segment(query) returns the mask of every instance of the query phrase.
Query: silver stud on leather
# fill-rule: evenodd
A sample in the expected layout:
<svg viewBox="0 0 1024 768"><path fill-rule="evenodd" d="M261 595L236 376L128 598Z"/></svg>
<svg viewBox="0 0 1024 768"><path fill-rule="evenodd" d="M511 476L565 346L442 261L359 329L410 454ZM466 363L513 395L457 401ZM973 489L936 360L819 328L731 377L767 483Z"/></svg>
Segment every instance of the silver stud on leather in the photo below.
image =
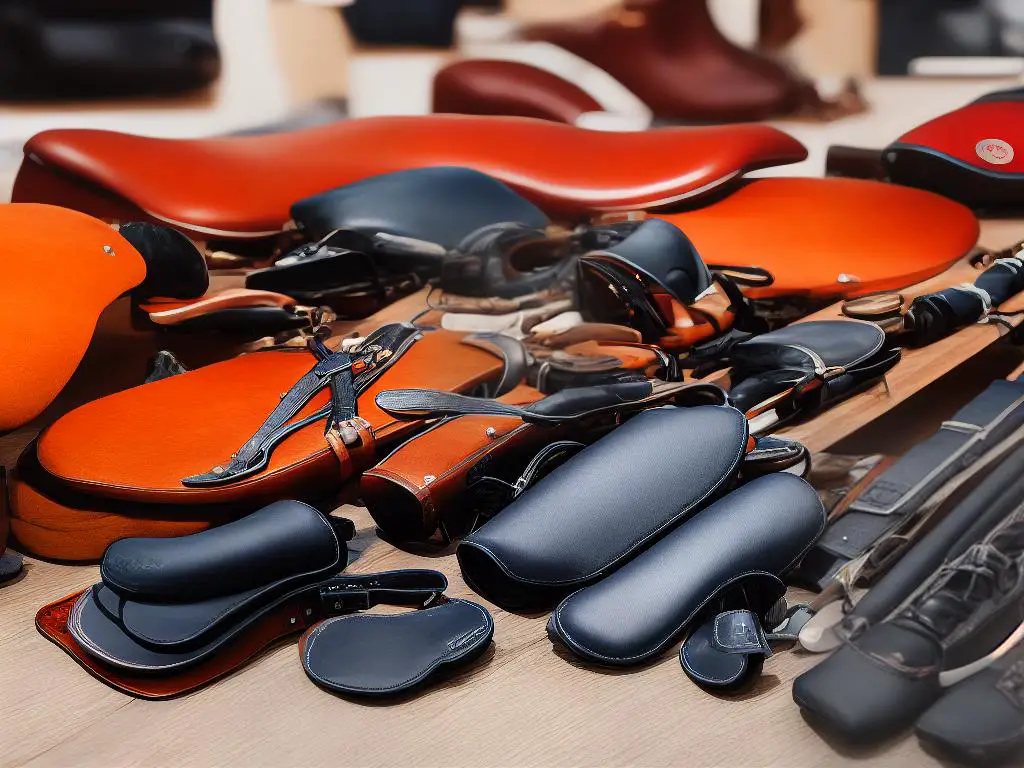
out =
<svg viewBox="0 0 1024 768"><path fill-rule="evenodd" d="M113 248L109 245L104 245L103 248L104 253L110 256L115 256L116 254Z"/></svg>
<svg viewBox="0 0 1024 768"><path fill-rule="evenodd" d="M494 427L488 427L485 432L486 436L491 439L495 438L497 432Z"/></svg>
<svg viewBox="0 0 1024 768"><path fill-rule="evenodd" d="M424 475L423 480L424 484L428 484L434 481L437 478L433 475Z"/></svg>

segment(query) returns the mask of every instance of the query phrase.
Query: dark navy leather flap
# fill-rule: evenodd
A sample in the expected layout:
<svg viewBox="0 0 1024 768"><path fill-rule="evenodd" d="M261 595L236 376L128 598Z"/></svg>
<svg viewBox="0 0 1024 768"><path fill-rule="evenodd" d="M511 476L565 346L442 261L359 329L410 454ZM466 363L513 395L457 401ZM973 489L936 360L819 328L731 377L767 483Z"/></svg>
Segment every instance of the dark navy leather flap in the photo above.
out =
<svg viewBox="0 0 1024 768"><path fill-rule="evenodd" d="M463 600L451 600L438 606L400 614L364 614L342 617L321 622L308 633L301 646L303 668L313 681L331 690L348 695L379 696L395 694L419 686L442 667L470 661L486 649L492 639L494 627L492 618L482 606Z"/></svg>
<svg viewBox="0 0 1024 768"><path fill-rule="evenodd" d="M760 366L767 364L780 368L794 368L813 371L817 364L816 357L827 367L850 368L870 358L881 349L885 341L885 333L874 323L846 319L797 323L742 342L732 349L733 364Z"/></svg>
<svg viewBox="0 0 1024 768"><path fill-rule="evenodd" d="M656 656L676 640L707 605L729 587L756 571L779 576L794 565L824 530L826 516L818 495L808 483L793 475L779 474L758 477L709 506L607 578L564 599L548 623L548 630L576 654L594 662L615 665L634 665Z"/></svg>
<svg viewBox="0 0 1024 768"><path fill-rule="evenodd" d="M294 501L279 501L239 520L214 529L177 538L129 538L113 543L106 552L101 565L101 576L105 585L122 597L151 602L192 603L226 596L233 600L240 594L285 582L299 581L307 577L323 578L344 568L347 562L347 550L327 517L308 505Z"/></svg>
<svg viewBox="0 0 1024 768"><path fill-rule="evenodd" d="M550 607L574 589L598 579L635 555L638 551L726 491L737 473L747 444L747 420L736 409L720 406L698 406L689 408L663 407L643 412L564 463L460 544L457 553L464 577L473 589L503 607Z"/></svg>
<svg viewBox="0 0 1024 768"><path fill-rule="evenodd" d="M317 240L337 229L352 229L371 235L382 233L392 237L407 237L454 249L469 233L487 225L504 222L517 222L542 229L551 222L543 212L501 182L477 171L456 167L436 167L400 171L372 177L298 201L291 208L292 218L311 239Z"/></svg>

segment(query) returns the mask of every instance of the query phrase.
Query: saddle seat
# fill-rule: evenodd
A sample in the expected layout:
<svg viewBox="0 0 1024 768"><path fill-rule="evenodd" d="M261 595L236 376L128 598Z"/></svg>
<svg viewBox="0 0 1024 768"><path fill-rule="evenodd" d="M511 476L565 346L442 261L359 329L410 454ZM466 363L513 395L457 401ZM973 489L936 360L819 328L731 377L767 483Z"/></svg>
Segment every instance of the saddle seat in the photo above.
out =
<svg viewBox="0 0 1024 768"><path fill-rule="evenodd" d="M101 130L50 130L30 138L12 196L15 201L47 202L86 211L101 218L126 219L148 216L200 239L266 237L280 232L290 219L289 208L297 200L374 175L419 167L461 166L479 170L505 182L552 215L575 222L601 212L653 209L696 200L754 169L802 161L808 153L798 141L777 129L759 125L663 129L624 133L603 132L523 118L449 115L355 119L294 132L256 136L181 140L151 138Z"/></svg>

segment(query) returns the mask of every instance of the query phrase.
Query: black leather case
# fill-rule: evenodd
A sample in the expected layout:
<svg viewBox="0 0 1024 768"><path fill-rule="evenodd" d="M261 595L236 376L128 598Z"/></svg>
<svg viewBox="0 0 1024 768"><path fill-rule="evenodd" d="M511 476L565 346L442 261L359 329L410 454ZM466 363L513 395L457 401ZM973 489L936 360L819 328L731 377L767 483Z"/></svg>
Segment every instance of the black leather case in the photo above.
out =
<svg viewBox="0 0 1024 768"><path fill-rule="evenodd" d="M400 171L372 177L298 201L291 208L292 218L310 239L319 240L336 229L354 230L372 236L382 232L388 237L376 246L382 250L398 249L402 243L394 238L410 238L450 249L455 247L471 232L495 223L514 222L542 229L551 222L542 211L499 181L477 171L454 167L437 167ZM439 262L445 253L442 249L437 257Z"/></svg>
<svg viewBox="0 0 1024 768"><path fill-rule="evenodd" d="M351 696L390 696L420 687L441 670L467 663L478 657L490 644L494 630L493 619L483 607L468 601L451 599L444 603L421 610L397 614L363 614L341 617L322 622L308 632L299 645L304 670L314 682L332 691Z"/></svg>
<svg viewBox="0 0 1024 768"><path fill-rule="evenodd" d="M621 565L659 537L727 491L738 473L748 438L747 421L736 409L723 406L699 406L690 408L666 407L645 411L560 466L460 544L456 552L467 583L481 595L507 609L549 609L570 592L595 581Z"/></svg>
<svg viewBox="0 0 1024 768"><path fill-rule="evenodd" d="M769 576L779 577L794 565L824 529L826 516L820 499L810 485L794 475L780 474L756 478L703 510L626 565L596 584L575 592L561 603L548 621L548 632L576 654L591 662L621 666L641 664L661 653L692 627L704 608L729 589L738 587L746 578Z"/></svg>

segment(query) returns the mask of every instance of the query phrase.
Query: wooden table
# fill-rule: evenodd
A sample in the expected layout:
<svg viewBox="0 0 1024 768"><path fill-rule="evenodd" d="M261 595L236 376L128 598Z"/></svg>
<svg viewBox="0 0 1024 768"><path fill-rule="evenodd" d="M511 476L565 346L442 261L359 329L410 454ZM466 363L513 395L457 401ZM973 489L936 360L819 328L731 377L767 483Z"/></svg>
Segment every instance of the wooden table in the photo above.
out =
<svg viewBox="0 0 1024 768"><path fill-rule="evenodd" d="M808 728L790 697L791 680L818 660L797 652L782 652L767 662L764 676L753 690L736 697L716 697L699 690L683 675L674 651L639 669L610 671L586 667L553 646L543 630L547 615L515 615L490 606L496 625L493 649L467 670L413 698L387 704L350 702L320 690L304 676L294 643L275 649L239 672L209 688L177 700L161 702L134 700L99 683L35 631L32 618L39 606L98 581L98 568L61 566L28 559L24 579L0 591L0 685L5 712L0 731L0 766L244 765L249 766L523 766L542 765L747 766L827 766L860 763L882 766L934 764L911 736L867 753L847 754ZM988 346L998 335L994 326L976 326L928 348L910 352L888 378L888 387L865 393L791 432L819 451L855 432L925 386L938 373L949 371ZM135 333L126 328L127 309L122 303L106 313L85 362L61 400L42 422L86 399L139 382L146 354L167 343L167 338ZM355 572L408 567L438 568L448 574L451 595L479 600L465 586L452 553L412 555L378 540L364 509L346 506L338 511L357 522ZM946 394L909 419L892 416L892 430L921 430L921 423L947 416L970 395L947 379ZM1000 247L1024 235L1024 226L1014 221L985 224L983 243ZM10 465L37 425L0 439L0 459ZM176 344L186 362L197 364L219 353L195 339ZM414 297L386 310L382 319L411 316L422 300ZM999 377L1021 359L1012 353Z"/></svg>

